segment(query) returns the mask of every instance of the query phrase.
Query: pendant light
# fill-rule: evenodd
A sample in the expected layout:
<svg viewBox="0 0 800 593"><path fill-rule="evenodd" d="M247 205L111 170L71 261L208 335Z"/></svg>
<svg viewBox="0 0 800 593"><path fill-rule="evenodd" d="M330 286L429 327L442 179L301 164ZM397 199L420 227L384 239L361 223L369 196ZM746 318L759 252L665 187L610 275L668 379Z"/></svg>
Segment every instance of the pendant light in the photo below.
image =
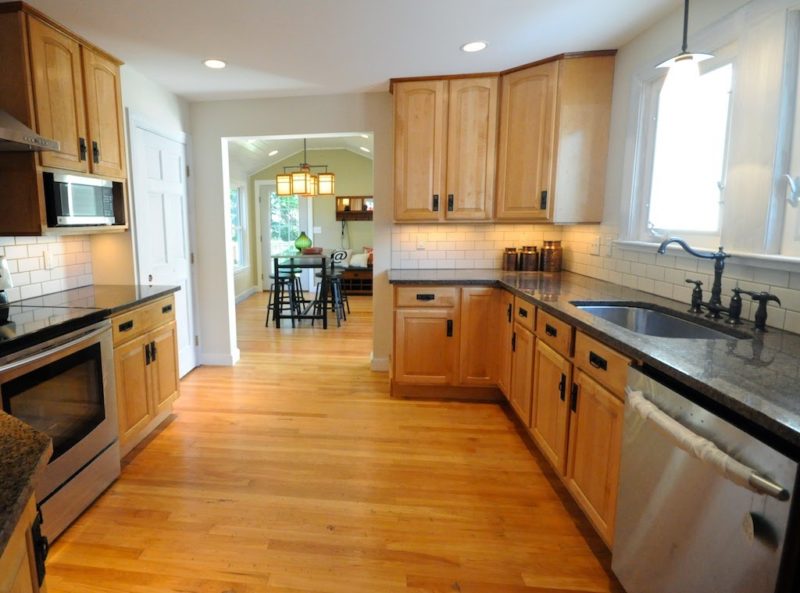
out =
<svg viewBox="0 0 800 593"><path fill-rule="evenodd" d="M689 0L685 0L684 9L683 34L681 52L676 56L658 65L658 68L670 68L665 83L665 87L669 86L674 91L688 91L696 82L699 78L699 63L713 57L712 55L699 53L690 53L688 50L688 34Z"/></svg>
<svg viewBox="0 0 800 593"><path fill-rule="evenodd" d="M334 195L335 181L335 174L327 171L327 165L309 165L307 161L307 152L306 139L304 139L303 162L297 166L284 167L284 173L276 175L276 196L295 196L310 197L321 195ZM311 168L324 168L325 172L318 175L312 173ZM286 169L300 169L289 174Z"/></svg>

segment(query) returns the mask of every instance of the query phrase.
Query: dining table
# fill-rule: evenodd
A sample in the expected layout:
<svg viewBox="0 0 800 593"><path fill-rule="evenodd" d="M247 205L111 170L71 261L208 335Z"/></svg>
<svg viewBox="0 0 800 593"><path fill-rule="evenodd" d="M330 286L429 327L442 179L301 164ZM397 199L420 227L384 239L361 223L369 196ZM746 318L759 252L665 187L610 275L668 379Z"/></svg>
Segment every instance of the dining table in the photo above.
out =
<svg viewBox="0 0 800 593"><path fill-rule="evenodd" d="M329 272L327 263L329 252L307 254L293 250L290 250L271 255L273 262L273 271L277 287L277 278L293 273L299 269L310 269L319 270L321 286L318 298L311 301L304 307L301 314L290 315L281 313L280 299L273 297L273 316L276 328L281 328L281 319L291 318L298 319L322 320L323 330L328 328L327 318L329 291L329 283L327 279Z"/></svg>

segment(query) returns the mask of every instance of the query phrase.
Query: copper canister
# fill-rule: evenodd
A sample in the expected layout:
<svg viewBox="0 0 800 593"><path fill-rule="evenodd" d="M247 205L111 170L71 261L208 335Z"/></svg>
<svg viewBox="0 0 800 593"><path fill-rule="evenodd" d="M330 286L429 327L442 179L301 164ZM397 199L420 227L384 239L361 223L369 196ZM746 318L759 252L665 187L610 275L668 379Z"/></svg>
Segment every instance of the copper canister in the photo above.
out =
<svg viewBox="0 0 800 593"><path fill-rule="evenodd" d="M503 258L503 262L502 269L506 271L513 271L517 270L518 260L518 253L516 248L512 247L508 247L504 249Z"/></svg>
<svg viewBox="0 0 800 593"><path fill-rule="evenodd" d="M540 269L545 272L560 272L562 268L562 252L561 241L544 241L544 245L541 252L541 264Z"/></svg>
<svg viewBox="0 0 800 593"><path fill-rule="evenodd" d="M539 255L536 246L523 246L522 251L519 257L521 261L520 268L523 271L537 271L539 263Z"/></svg>

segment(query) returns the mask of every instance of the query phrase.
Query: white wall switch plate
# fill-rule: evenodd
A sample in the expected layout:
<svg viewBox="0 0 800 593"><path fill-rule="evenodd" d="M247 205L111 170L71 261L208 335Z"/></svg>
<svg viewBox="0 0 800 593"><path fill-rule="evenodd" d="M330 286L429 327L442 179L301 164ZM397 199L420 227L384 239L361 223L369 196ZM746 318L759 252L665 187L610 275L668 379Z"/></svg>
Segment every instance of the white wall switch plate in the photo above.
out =
<svg viewBox="0 0 800 593"><path fill-rule="evenodd" d="M600 236L595 236L589 246L589 254L594 255L600 255Z"/></svg>
<svg viewBox="0 0 800 593"><path fill-rule="evenodd" d="M423 241L419 241L418 240L416 249L419 251L423 251L426 249L425 242Z"/></svg>

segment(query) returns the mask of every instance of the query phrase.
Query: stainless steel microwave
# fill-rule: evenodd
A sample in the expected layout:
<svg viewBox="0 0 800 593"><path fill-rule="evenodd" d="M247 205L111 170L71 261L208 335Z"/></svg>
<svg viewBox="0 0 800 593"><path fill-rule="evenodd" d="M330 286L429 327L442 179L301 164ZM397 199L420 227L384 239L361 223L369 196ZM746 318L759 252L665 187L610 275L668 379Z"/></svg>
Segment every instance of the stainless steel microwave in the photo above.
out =
<svg viewBox="0 0 800 593"><path fill-rule="evenodd" d="M49 227L111 225L116 223L114 208L114 190L112 181L97 178L81 177L77 175L45 172L43 176L47 218Z"/></svg>

